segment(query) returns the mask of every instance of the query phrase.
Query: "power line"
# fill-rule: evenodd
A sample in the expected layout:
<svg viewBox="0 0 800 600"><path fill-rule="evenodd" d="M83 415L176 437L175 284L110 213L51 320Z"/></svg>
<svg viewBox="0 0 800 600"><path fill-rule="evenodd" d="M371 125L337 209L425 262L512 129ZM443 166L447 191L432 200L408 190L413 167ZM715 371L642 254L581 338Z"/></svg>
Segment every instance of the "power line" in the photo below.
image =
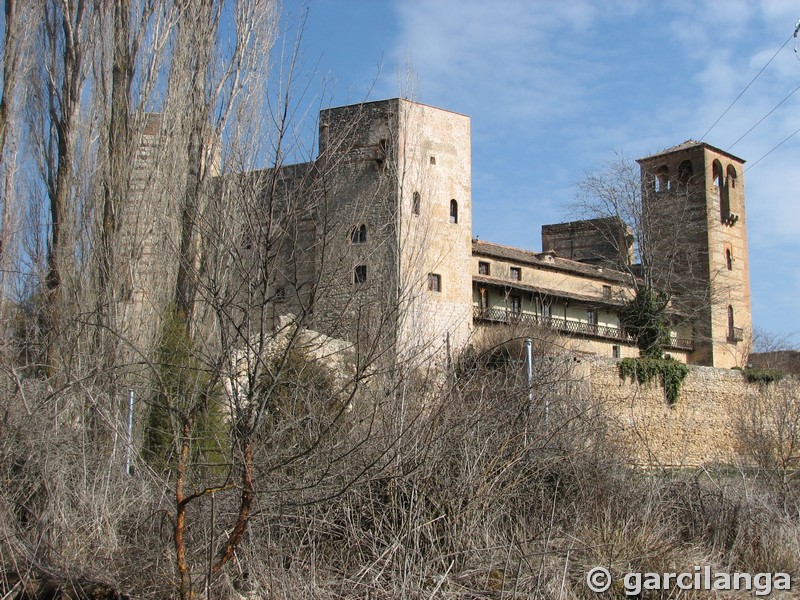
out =
<svg viewBox="0 0 800 600"><path fill-rule="evenodd" d="M745 137L759 125L767 118L785 102L800 89L800 86L798 86L789 94L774 107L763 117L756 123L746 132L732 144L728 148L728 150L732 149L735 145Z"/></svg>
<svg viewBox="0 0 800 600"><path fill-rule="evenodd" d="M800 133L800 127L774 147L761 157L753 163L748 166L745 170L746 171L753 168L760 162L798 133Z"/></svg>
<svg viewBox="0 0 800 600"><path fill-rule="evenodd" d="M710 132L729 111L763 72L786 45L796 36L797 28L796 28L794 33L788 37L786 41L782 45L762 68L739 94L734 100L725 110L722 114L703 135L700 139L700 141L704 140Z"/></svg>

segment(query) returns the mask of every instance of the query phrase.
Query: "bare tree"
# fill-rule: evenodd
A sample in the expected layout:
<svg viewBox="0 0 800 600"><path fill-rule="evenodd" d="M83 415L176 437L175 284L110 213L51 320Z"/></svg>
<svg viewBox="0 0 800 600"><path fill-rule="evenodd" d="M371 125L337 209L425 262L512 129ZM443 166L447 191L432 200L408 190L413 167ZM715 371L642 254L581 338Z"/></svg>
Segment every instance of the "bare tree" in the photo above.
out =
<svg viewBox="0 0 800 600"><path fill-rule="evenodd" d="M705 219L704 206L693 201L693 188L687 180L670 188L669 193L655 193L656 173L644 173L636 162L619 155L601 169L589 174L578 183L578 196L573 210L582 217L595 220L597 233L615 250L611 266L627 274L634 294L621 314L622 325L635 336L642 355L660 357L669 341L669 325L685 321L692 322L695 316L709 305L711 292L709 283L703 271L703 258L685 241L702 235Z"/></svg>

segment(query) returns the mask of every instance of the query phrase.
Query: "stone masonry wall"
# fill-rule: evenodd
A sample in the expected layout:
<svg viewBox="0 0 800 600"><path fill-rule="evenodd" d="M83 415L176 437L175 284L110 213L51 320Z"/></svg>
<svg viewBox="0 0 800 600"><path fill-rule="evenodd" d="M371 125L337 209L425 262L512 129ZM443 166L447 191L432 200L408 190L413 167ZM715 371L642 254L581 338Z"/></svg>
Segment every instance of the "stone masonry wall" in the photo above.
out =
<svg viewBox="0 0 800 600"><path fill-rule="evenodd" d="M768 385L748 383L740 371L707 367L692 367L682 386L679 398L672 406L667 403L661 383L657 382L642 385L620 378L617 361L598 359L584 361L585 375L589 380L592 400L600 403L622 442L631 453L637 463L644 465L675 466L695 466L707 463L720 463L735 464L745 461L739 452L742 443L748 443L737 435L734 425L738 411L754 402L768 400L778 394L788 393L795 397L800 396L800 379L789 378Z"/></svg>

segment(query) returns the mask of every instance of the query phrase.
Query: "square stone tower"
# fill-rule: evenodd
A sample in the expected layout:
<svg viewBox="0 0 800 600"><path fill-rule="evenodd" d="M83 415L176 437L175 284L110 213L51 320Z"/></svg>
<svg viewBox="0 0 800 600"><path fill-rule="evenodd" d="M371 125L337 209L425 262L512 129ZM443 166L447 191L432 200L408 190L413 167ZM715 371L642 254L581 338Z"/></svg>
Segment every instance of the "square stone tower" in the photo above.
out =
<svg viewBox="0 0 800 600"><path fill-rule="evenodd" d="M666 239L681 252L661 252L654 259L655 281L674 292L673 303L692 320L694 334L694 351L690 358L693 363L725 368L744 365L752 334L751 308L746 228L743 160L706 143L689 141L638 161L641 167L644 211L655 225L649 233L657 243L674 234L674 241Z"/></svg>
<svg viewBox="0 0 800 600"><path fill-rule="evenodd" d="M324 206L318 206L316 268L320 291L314 302L314 325L328 334L382 347L390 346L411 357L442 355L446 347L457 348L466 343L471 329L471 177L470 122L467 116L401 99L394 99L325 110L320 114L320 154L316 162L317 184L325 188Z"/></svg>

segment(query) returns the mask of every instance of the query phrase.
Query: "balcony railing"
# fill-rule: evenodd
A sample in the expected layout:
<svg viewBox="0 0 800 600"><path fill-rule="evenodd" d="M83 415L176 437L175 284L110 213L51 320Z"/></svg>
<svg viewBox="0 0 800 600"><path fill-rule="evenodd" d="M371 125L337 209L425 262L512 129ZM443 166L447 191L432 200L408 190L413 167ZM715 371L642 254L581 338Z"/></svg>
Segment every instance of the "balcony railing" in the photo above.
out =
<svg viewBox="0 0 800 600"><path fill-rule="evenodd" d="M636 344L636 339L622 328L598 325L580 321L573 321L562 318L552 317L545 317L531 313L517 312L507 309L497 308L487 309L475 306L473 310L473 320L493 323L531 325L546 327L566 334L588 336L620 341L629 344ZM692 340L683 338L671 337L668 348L691 351L693 347Z"/></svg>

